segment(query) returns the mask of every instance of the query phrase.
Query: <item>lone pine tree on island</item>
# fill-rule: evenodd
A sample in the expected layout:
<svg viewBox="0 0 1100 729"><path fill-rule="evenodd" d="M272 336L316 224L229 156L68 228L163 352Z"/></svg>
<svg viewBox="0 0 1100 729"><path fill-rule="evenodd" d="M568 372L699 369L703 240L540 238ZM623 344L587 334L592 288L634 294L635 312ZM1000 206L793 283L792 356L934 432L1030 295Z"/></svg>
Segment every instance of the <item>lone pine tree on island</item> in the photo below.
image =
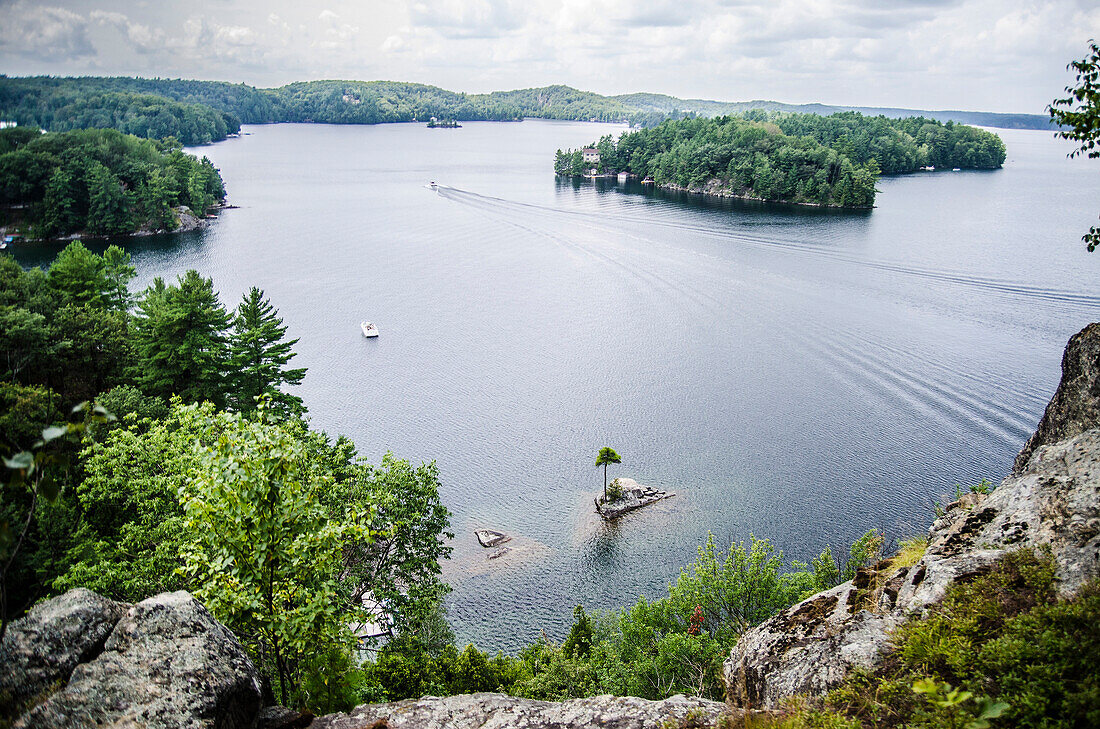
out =
<svg viewBox="0 0 1100 729"><path fill-rule="evenodd" d="M595 462L595 467L603 466L604 470L604 501L607 502L607 465L612 463L617 464L621 463L621 458L611 447L602 447Z"/></svg>

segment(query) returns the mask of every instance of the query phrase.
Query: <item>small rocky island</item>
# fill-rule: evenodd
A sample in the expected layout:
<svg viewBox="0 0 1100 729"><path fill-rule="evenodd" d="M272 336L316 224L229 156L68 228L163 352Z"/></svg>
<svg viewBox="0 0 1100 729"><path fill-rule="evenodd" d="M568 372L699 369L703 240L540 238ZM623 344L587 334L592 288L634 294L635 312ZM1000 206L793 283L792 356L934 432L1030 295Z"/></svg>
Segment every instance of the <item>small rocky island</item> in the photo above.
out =
<svg viewBox="0 0 1100 729"><path fill-rule="evenodd" d="M594 499L597 513L605 520L611 520L631 511L677 495L673 492L668 492L641 485L633 479L625 478L616 478L607 486L606 497L602 495Z"/></svg>

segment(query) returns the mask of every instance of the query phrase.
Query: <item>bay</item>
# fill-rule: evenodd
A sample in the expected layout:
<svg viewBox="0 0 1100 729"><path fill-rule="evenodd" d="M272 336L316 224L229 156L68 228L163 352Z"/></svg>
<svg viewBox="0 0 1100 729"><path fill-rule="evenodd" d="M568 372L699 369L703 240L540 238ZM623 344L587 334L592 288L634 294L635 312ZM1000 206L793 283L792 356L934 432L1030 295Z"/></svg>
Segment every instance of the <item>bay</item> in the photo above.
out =
<svg viewBox="0 0 1100 729"><path fill-rule="evenodd" d="M628 605L640 595L659 596L711 531L720 542L769 536L789 559L810 559L828 545L836 552L873 526L898 539L926 530L935 502L962 485L1003 478L1058 382L1060 354L1069 336L1100 315L1100 255L1086 253L1079 237L1100 212L1100 164L1064 157L1071 147L1043 132L998 130L1009 150L1004 170L988 172L941 171L881 179L876 209L862 214L700 199L614 184L558 182L552 174L553 152L622 131L614 125L529 120L521 123L463 123L463 127L280 125L246 127L243 137L196 150L220 167L233 205L206 232L127 241L141 285L194 268L212 278L229 307L253 284L264 289L285 319L308 375L301 389L314 427L349 436L372 463L385 454L438 462L456 536L445 576L453 587L447 613L461 641L510 652L542 634L561 640L577 603L590 609ZM603 484L593 459L608 444L624 458L611 472L677 493L677 497L607 525L594 518L591 501ZM515 535L509 554L491 562L471 532L488 527ZM59 247L46 244L17 252L26 266L47 263ZM358 328L364 318L379 324L381 337L366 341Z"/></svg>

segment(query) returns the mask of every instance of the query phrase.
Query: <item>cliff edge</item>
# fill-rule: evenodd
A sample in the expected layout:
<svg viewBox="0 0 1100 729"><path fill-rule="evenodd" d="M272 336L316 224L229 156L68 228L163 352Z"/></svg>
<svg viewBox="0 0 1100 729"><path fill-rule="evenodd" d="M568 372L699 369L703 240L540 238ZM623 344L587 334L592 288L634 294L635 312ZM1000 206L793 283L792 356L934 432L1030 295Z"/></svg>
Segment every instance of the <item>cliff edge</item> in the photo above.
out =
<svg viewBox="0 0 1100 729"><path fill-rule="evenodd" d="M776 708L782 699L794 694L820 696L840 684L852 668L874 669L890 650L890 631L941 600L950 584L983 574L1009 552L1031 546L1049 548L1055 560L1060 593L1071 594L1089 580L1100 576L1100 324L1091 324L1070 340L1063 358L1063 378L1037 430L1018 456L1012 473L990 494L967 494L949 506L929 529L927 551L915 565L892 570L888 561L859 572L853 580L818 594L787 609L742 635L724 667L728 703L735 708Z"/></svg>

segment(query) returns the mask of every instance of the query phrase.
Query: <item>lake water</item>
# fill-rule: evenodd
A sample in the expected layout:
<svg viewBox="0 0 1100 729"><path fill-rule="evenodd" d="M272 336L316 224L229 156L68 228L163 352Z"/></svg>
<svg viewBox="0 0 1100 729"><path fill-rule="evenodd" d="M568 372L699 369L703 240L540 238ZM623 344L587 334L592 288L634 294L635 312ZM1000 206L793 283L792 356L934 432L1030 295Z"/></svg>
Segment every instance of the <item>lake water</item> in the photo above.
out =
<svg viewBox="0 0 1100 729"><path fill-rule="evenodd" d="M1100 315L1100 254L1087 254L1079 238L1100 212L1100 163L1065 159L1069 146L1044 132L1000 131L1009 151L1003 171L940 172L882 179L874 212L842 213L703 201L607 185L557 183L551 171L554 149L581 146L621 126L527 120L522 123L466 123L458 130L430 130L421 125L345 126L297 125L246 127L247 136L198 150L221 168L234 208L205 233L129 242L141 284L193 268L212 278L230 307L251 284L263 288L285 317L308 375L301 389L315 427L350 436L372 462L389 449L401 458L437 461L455 535L448 614L460 640L511 651L541 634L563 638L575 604L609 608L661 593L711 530L721 541L770 536L789 558L807 559L828 545L839 549L873 526L899 538L925 530L935 499L958 485L1003 478L1058 382L1061 352L1069 336ZM604 526L592 513L592 499L603 484L593 459L602 445L616 448L624 461L609 472L677 493L675 498ZM484 526L514 534L512 553L490 563L471 532ZM378 323L382 337L365 341L358 328L362 318ZM52 248L22 252L26 264L50 258Z"/></svg>

